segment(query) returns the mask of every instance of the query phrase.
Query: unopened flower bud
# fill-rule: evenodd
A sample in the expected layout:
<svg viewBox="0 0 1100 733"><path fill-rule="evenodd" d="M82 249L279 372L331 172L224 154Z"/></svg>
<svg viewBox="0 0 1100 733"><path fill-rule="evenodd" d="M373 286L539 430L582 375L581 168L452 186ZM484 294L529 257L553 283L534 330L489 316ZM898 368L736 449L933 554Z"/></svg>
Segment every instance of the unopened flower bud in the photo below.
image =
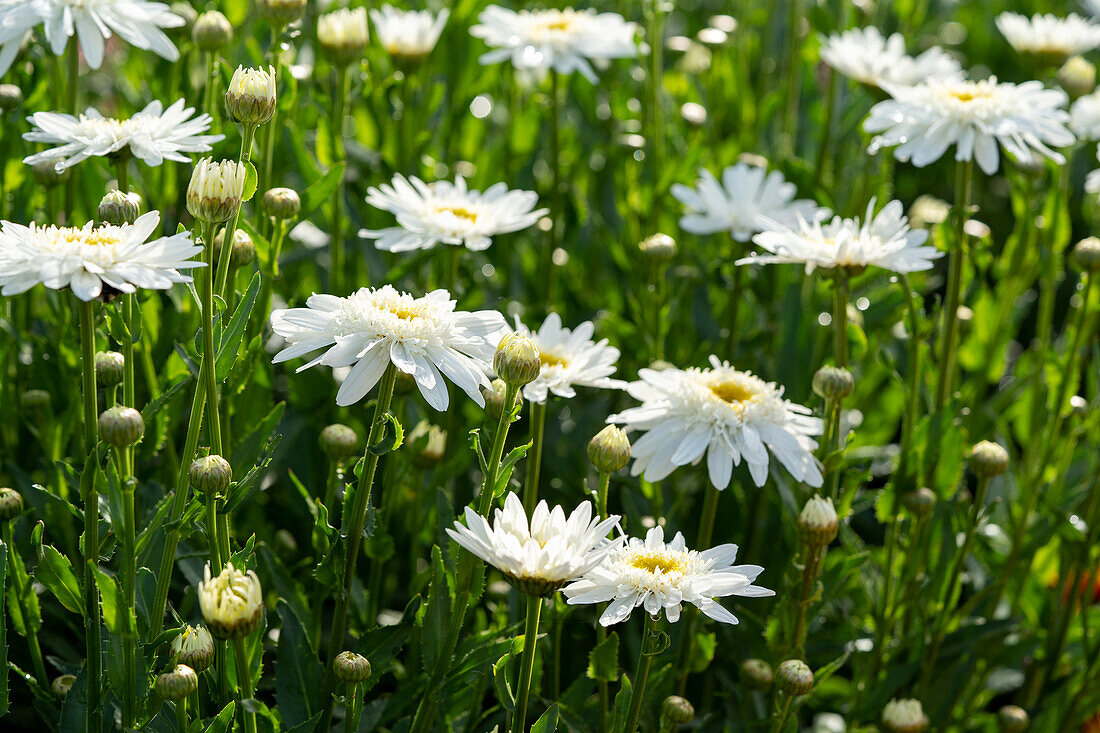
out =
<svg viewBox="0 0 1100 733"><path fill-rule="evenodd" d="M231 79L225 95L226 107L230 117L246 127L253 127L270 121L276 111L276 72L272 66L267 70L238 66Z"/></svg>
<svg viewBox="0 0 1100 733"><path fill-rule="evenodd" d="M195 491L204 494L220 494L227 490L232 482L232 468L228 461L221 456L212 454L195 459L191 464L188 475L190 484Z"/></svg>
<svg viewBox="0 0 1100 733"><path fill-rule="evenodd" d="M677 251L677 245L675 240L669 235L662 233L657 233L641 241L638 246L644 256L659 264L664 264L669 262L675 258Z"/></svg>
<svg viewBox="0 0 1100 733"><path fill-rule="evenodd" d="M23 100L23 95L21 90L18 86L11 84L0 84L0 110L5 112L13 110L22 104Z"/></svg>
<svg viewBox="0 0 1100 733"><path fill-rule="evenodd" d="M361 655L350 651L343 651L334 660L334 671L337 678L347 683L359 683L369 678L372 670L369 661Z"/></svg>
<svg viewBox="0 0 1100 733"><path fill-rule="evenodd" d="M172 671L158 676L155 683L156 692L162 699L174 701L182 700L197 690L198 686L198 677L194 669L184 664L177 664Z"/></svg>
<svg viewBox="0 0 1100 733"><path fill-rule="evenodd" d="M94 358L94 365L97 383L107 386L114 386L123 382L125 369L125 359L122 353L111 351L97 352Z"/></svg>
<svg viewBox="0 0 1100 733"><path fill-rule="evenodd" d="M339 461L358 454L361 449L361 444L358 436L351 427L341 424L330 424L320 432L319 444L323 453L334 461Z"/></svg>
<svg viewBox="0 0 1100 733"><path fill-rule="evenodd" d="M941 224L946 220L950 213L950 204L930 195L925 194L918 197L909 208L909 218L911 226L915 229L929 227Z"/></svg>
<svg viewBox="0 0 1100 733"><path fill-rule="evenodd" d="M825 547L837 537L839 523L838 517L831 498L824 498L815 494L805 505L797 521L799 534L803 543L809 547Z"/></svg>
<svg viewBox="0 0 1100 733"><path fill-rule="evenodd" d="M22 393L20 397L20 406L27 410L44 411L50 407L51 399L48 391L37 389L30 389Z"/></svg>
<svg viewBox="0 0 1100 733"><path fill-rule="evenodd" d="M186 202L188 210L195 219L208 223L221 223L227 221L241 204L247 173L246 167L237 161L225 160L216 162L209 158L199 160L193 170L186 194Z"/></svg>
<svg viewBox="0 0 1100 733"><path fill-rule="evenodd" d="M972 448L968 461L971 468L979 477L990 478L1004 473L1008 467L1009 459L1008 453L1001 445L988 441L981 441Z"/></svg>
<svg viewBox="0 0 1100 733"><path fill-rule="evenodd" d="M302 18L306 10L307 0L257 0L256 6L258 15L268 21L274 26L279 28Z"/></svg>
<svg viewBox="0 0 1100 733"><path fill-rule="evenodd" d="M909 491L902 497L902 501L905 507L917 517L921 517L926 516L933 511L937 503L937 497L935 493L932 489L925 487L922 487Z"/></svg>
<svg viewBox="0 0 1100 733"><path fill-rule="evenodd" d="M602 473L612 473L620 470L628 464L631 457L631 449L630 442L625 431L615 425L608 425L593 437L589 442L587 447L588 457L597 470Z"/></svg>
<svg viewBox="0 0 1100 733"><path fill-rule="evenodd" d="M499 378L513 387L521 387L534 381L539 375L541 368L541 362L539 350L533 341L525 335L517 333L507 335L502 339L494 356L493 363L494 369Z"/></svg>
<svg viewBox="0 0 1100 733"><path fill-rule="evenodd" d="M278 220L286 220L295 218L299 214L301 207L301 200L299 195L294 189L283 187L268 189L262 196L261 203L263 210L271 217Z"/></svg>
<svg viewBox="0 0 1100 733"><path fill-rule="evenodd" d="M814 375L812 384L814 392L821 397L828 400L842 400L851 394L854 389L854 380L852 374L846 369L842 367L826 366L819 369Z"/></svg>
<svg viewBox="0 0 1100 733"><path fill-rule="evenodd" d="M202 13L196 18L192 31L192 39L198 49L207 52L212 52L220 50L232 40L233 34L232 26L224 14L215 10Z"/></svg>
<svg viewBox="0 0 1100 733"><path fill-rule="evenodd" d="M16 490L6 487L0 487L0 522L5 522L15 518L22 513L24 506L21 494Z"/></svg>
<svg viewBox="0 0 1100 733"><path fill-rule="evenodd" d="M213 664L215 653L214 641L209 631L203 626L194 626L186 625L180 635L174 638L171 645L171 657L176 663L186 665L199 674Z"/></svg>
<svg viewBox="0 0 1100 733"><path fill-rule="evenodd" d="M1082 418L1087 414L1089 405L1088 400L1079 395L1073 395L1070 399L1069 403L1070 409L1070 414L1078 418Z"/></svg>
<svg viewBox="0 0 1100 733"><path fill-rule="evenodd" d="M893 699L885 705L882 714L882 721L885 728L892 733L922 733L928 728L929 720L927 716L923 711L920 701L913 699Z"/></svg>
<svg viewBox="0 0 1100 733"><path fill-rule="evenodd" d="M208 563L204 570L204 580L199 583L198 596L201 611L211 635L219 639L236 639L245 637L259 628L263 614L262 588L254 571L250 570L244 573L236 569L232 563L228 563L219 575L213 577Z"/></svg>
<svg viewBox="0 0 1100 733"><path fill-rule="evenodd" d="M140 412L133 408L122 406L114 406L102 412L98 419L98 433L100 440L117 448L123 448L136 444L141 438L144 431L144 423Z"/></svg>
<svg viewBox="0 0 1100 733"><path fill-rule="evenodd" d="M447 432L441 428L426 421L421 421L409 433L406 440L406 444L410 454L412 464L416 467L422 469L432 468L444 457L446 448Z"/></svg>
<svg viewBox="0 0 1100 733"><path fill-rule="evenodd" d="M98 206L97 217L100 222L118 226L125 224L131 224L137 219L141 212L141 196L135 193L129 193L115 189L105 195Z"/></svg>
<svg viewBox="0 0 1100 733"><path fill-rule="evenodd" d="M71 174L71 170L68 166L59 170L57 166L64 160L60 158L50 158L36 161L32 166L32 172L35 182L39 185L45 187L52 187L60 185L66 182Z"/></svg>
<svg viewBox="0 0 1100 733"><path fill-rule="evenodd" d="M255 246L251 236L246 232L240 229L235 229L230 256L230 262L233 267L241 267L251 262L255 255ZM225 230L223 229L214 237L214 243L216 256L215 260L219 260L224 240Z"/></svg>
<svg viewBox="0 0 1100 733"><path fill-rule="evenodd" d="M51 690L56 697L63 698L66 696L76 680L75 676L70 674L63 674L53 679L51 685Z"/></svg>
<svg viewBox="0 0 1100 733"><path fill-rule="evenodd" d="M781 663L776 672L776 682L780 690L791 696L799 696L807 694L812 690L814 683L814 674L804 661L797 659L788 659Z"/></svg>
<svg viewBox="0 0 1100 733"><path fill-rule="evenodd" d="M756 658L751 658L744 661L740 666L740 675L742 682L752 689L761 690L768 690L774 682L774 672L772 668L766 661Z"/></svg>
<svg viewBox="0 0 1100 733"><path fill-rule="evenodd" d="M999 728L1002 733L1022 733L1027 730L1030 723L1030 719L1028 713L1021 707L1014 705L1004 705L998 712L997 716Z"/></svg>
<svg viewBox="0 0 1100 733"><path fill-rule="evenodd" d="M485 412L488 419L494 423L499 422L501 416L505 408L505 401L507 398L507 386L500 378L492 381L488 388L483 388L481 392L485 403Z"/></svg>
<svg viewBox="0 0 1100 733"><path fill-rule="evenodd" d="M666 698L662 703L661 714L662 721L666 721L674 725L679 725L689 723L694 719L695 710L689 700L682 697L673 695Z"/></svg>
<svg viewBox="0 0 1100 733"><path fill-rule="evenodd" d="M1071 259L1075 267L1085 272L1094 273L1100 272L1100 239L1092 236L1078 242L1071 254Z"/></svg>
<svg viewBox="0 0 1100 733"><path fill-rule="evenodd" d="M1067 94L1074 100L1091 93L1096 88L1096 66L1079 55L1076 55L1068 59L1060 68L1057 74L1057 81Z"/></svg>
<svg viewBox="0 0 1100 733"><path fill-rule="evenodd" d="M369 40L366 8L361 7L350 10L345 8L319 16L317 23L317 37L323 53L333 65L343 67L361 60Z"/></svg>

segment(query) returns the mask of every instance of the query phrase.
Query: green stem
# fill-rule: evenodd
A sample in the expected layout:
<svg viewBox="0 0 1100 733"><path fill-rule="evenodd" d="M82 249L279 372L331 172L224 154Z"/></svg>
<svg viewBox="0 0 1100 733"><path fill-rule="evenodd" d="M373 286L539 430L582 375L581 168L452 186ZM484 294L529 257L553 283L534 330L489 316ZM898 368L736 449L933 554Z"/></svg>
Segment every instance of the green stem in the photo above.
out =
<svg viewBox="0 0 1100 733"><path fill-rule="evenodd" d="M99 733L101 726L100 705L102 680L102 655L100 606L95 574L99 563L99 522L98 507L99 499L93 465L97 431L96 379L94 362L95 350L95 301L81 301L79 305L82 354L83 430L85 453L85 465L82 476L85 524L84 541L84 589L87 687L86 730L90 733ZM75 38L72 43L75 50Z"/></svg>
<svg viewBox="0 0 1100 733"><path fill-rule="evenodd" d="M223 240L218 260L216 291L224 300L228 301L228 290L230 266L232 257L233 242L238 223L240 212L243 204L238 204L234 210L223 231ZM249 165L251 161L251 151L256 131L256 125L244 126L242 133L242 143L238 161ZM209 246L214 246L212 238Z"/></svg>
<svg viewBox="0 0 1100 733"><path fill-rule="evenodd" d="M341 176L341 181L334 189L332 195L332 212L330 254L331 260L330 287L334 295L342 296L346 294L346 261L344 244L342 236L342 210L345 193L345 176ZM348 72L346 67L341 66L336 69L336 81L333 95L332 132L334 151L334 160L338 163L344 161L346 157L343 138L343 126L348 83Z"/></svg>
<svg viewBox="0 0 1100 733"><path fill-rule="evenodd" d="M628 713L625 726L623 729L624 733L634 733L637 729L645 694L645 690L653 655L650 649L651 638L656 632L657 617L646 613L640 653L636 665Z"/></svg>
<svg viewBox="0 0 1100 733"><path fill-rule="evenodd" d="M848 360L847 308L849 297L849 281L847 272L839 269L834 280L833 294L834 298L833 309L834 343L836 367L847 368Z"/></svg>
<svg viewBox="0 0 1100 733"><path fill-rule="evenodd" d="M215 494L209 493L204 496L206 517L206 524L209 558L212 574L217 575L221 573L224 567L224 562L221 552L221 544L218 537L217 500Z"/></svg>
<svg viewBox="0 0 1100 733"><path fill-rule="evenodd" d="M530 594L527 598L526 619L520 675L517 687L516 708L513 718L511 728L511 733L522 733L526 728L526 721L529 695L533 673L536 650L538 645L538 629L542 603L542 597Z"/></svg>
<svg viewBox="0 0 1100 733"><path fill-rule="evenodd" d="M827 84L824 123L815 166L813 172L813 181L810 191L816 190L820 186L824 176L826 160L831 146L834 114L837 96L836 92L838 73L830 67L828 72L829 80Z"/></svg>
<svg viewBox="0 0 1100 733"><path fill-rule="evenodd" d="M609 515L607 506L608 500L609 486L611 474L608 472L600 471L598 474L598 485L596 497L596 512L598 517L605 518Z"/></svg>
<svg viewBox="0 0 1100 733"><path fill-rule="evenodd" d="M660 181L663 173L664 149L664 120L662 100L663 80L663 54L664 46L663 39L664 17L662 6L666 0L650 0L647 31L650 48L649 58L650 62L649 72L651 127L649 138L649 163L648 168L651 172L652 190L651 228L655 231L659 228L663 193L660 189Z"/></svg>
<svg viewBox="0 0 1100 733"><path fill-rule="evenodd" d="M777 693L783 698L782 707L778 710L774 719L775 723L772 729L773 733L781 733L788 718L793 697L783 693Z"/></svg>
<svg viewBox="0 0 1100 733"><path fill-rule="evenodd" d="M254 694L253 690L252 677L245 644L243 638L238 637L232 641L236 667L242 722L245 733L256 733L255 713L245 705L243 701L252 699Z"/></svg>
<svg viewBox="0 0 1100 733"><path fill-rule="evenodd" d="M346 733L357 733L359 729L359 723L361 718L362 708L362 696L359 690L359 682L353 682L348 684L348 697L347 701L348 705L347 715L344 729Z"/></svg>
<svg viewBox="0 0 1100 733"><path fill-rule="evenodd" d="M11 520L0 522L0 532L8 554L8 572L12 580L12 587L20 610L20 614L23 620L24 629L38 684L44 688L48 686L50 682L47 675L37 634L37 630L31 622L26 602L28 589L27 584L28 578L25 573L24 566L18 560L17 551L12 541Z"/></svg>
<svg viewBox="0 0 1100 733"><path fill-rule="evenodd" d="M967 248L965 227L970 203L973 174L973 160L958 163L955 187L955 204L956 230L949 257L949 272L948 289L943 312L943 334L940 352L941 369L936 400L936 411L941 412L951 392L954 376L959 325L958 316L963 276L966 265Z"/></svg>
<svg viewBox="0 0 1100 733"><path fill-rule="evenodd" d="M265 130L263 173L259 190L261 194L270 188L272 183L272 177L275 136L278 120L278 105L276 104L275 111ZM278 80L281 70L282 45L280 41L280 28L272 28L272 64Z"/></svg>
<svg viewBox="0 0 1100 733"><path fill-rule="evenodd" d="M801 657L804 653L805 640L808 622L808 611L812 601L813 590L817 580L827 548L816 546L804 546L807 554L803 569L796 610L794 631L792 637L793 655Z"/></svg>
<svg viewBox="0 0 1100 733"><path fill-rule="evenodd" d="M186 697L185 697L174 702L176 717L176 725L177 733L184 733L188 730L187 703Z"/></svg>
<svg viewBox="0 0 1100 733"><path fill-rule="evenodd" d="M136 538L135 505L135 489L132 475L128 474L118 477L122 484L123 514L123 532L120 543L121 559L123 568L122 585L124 608L135 608L136 574L136 559L135 550ZM123 728L128 729L133 727L137 711L135 691L137 683L135 678L136 662L136 628L123 638L123 664L124 668L123 701Z"/></svg>
<svg viewBox="0 0 1100 733"><path fill-rule="evenodd" d="M564 225L564 218L561 183L560 106L560 82L558 72L550 70L551 86L550 135L550 154L551 186L550 207L551 225L548 230L539 273L544 283L544 293L543 302L546 309L550 310L553 300L556 275L553 260L553 253L558 241L559 231Z"/></svg>
<svg viewBox="0 0 1100 733"><path fill-rule="evenodd" d="M213 239L215 225L207 223L204 230L204 253L206 265L201 284L201 303L203 330L202 336L203 350L200 368L200 376L205 385L206 401L206 409L208 420L207 432L213 454L223 455L216 373L216 352L214 346L213 320L214 302L213 298L215 277L213 252L214 248Z"/></svg>
<svg viewBox="0 0 1100 733"><path fill-rule="evenodd" d="M740 306L743 298L744 276L744 267L734 265L732 275L732 283L728 308L729 329L727 345L727 357L732 360L735 356L735 351L738 340L742 335L738 330L738 325Z"/></svg>
<svg viewBox="0 0 1100 733"><path fill-rule="evenodd" d="M524 507L527 515L531 516L537 502L539 494L539 485L546 418L547 403L530 402L530 437L532 445L526 461L526 466L524 488Z"/></svg>

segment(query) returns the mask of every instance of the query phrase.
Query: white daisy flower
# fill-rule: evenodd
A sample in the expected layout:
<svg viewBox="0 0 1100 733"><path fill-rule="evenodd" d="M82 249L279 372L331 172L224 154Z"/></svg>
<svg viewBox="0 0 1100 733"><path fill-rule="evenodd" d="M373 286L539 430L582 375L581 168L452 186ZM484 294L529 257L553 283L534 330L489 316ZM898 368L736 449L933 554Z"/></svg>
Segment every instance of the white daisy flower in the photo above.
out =
<svg viewBox="0 0 1100 733"><path fill-rule="evenodd" d="M618 525L620 516L614 515L602 520L594 516L591 503L585 500L567 518L561 506L555 506L551 512L545 500L537 503L529 523L521 499L511 491L505 500L503 509L496 509L492 525L468 505L465 511L466 526L456 520L453 529L447 529L447 534L462 547L504 573L520 592L542 596L551 594L567 582L577 579L600 564L622 540L607 540L608 533Z"/></svg>
<svg viewBox="0 0 1100 733"><path fill-rule="evenodd" d="M439 181L428 184L416 177L406 178L398 173L391 183L368 189L367 204L396 215L399 226L378 230L360 230L360 237L377 240L377 249L394 252L429 249L441 243L464 246L473 251L485 250L491 245L493 236L526 229L548 213L548 209L533 210L538 202L537 193L510 189L503 183L494 184L483 192L469 189L463 177L458 176L453 184L448 181Z"/></svg>
<svg viewBox="0 0 1100 733"><path fill-rule="evenodd" d="M646 481L659 481L680 466L698 464L705 452L710 481L719 491L728 487L733 466L745 461L755 484L762 487L768 475L769 452L799 481L818 488L823 484L822 468L812 454L818 445L811 437L822 433L822 420L811 416L811 410L783 398L783 388L741 371L711 355L711 368L639 370L640 380L626 385L627 392L643 404L608 417L608 422L646 433L632 443L632 475L644 474Z"/></svg>
<svg viewBox="0 0 1100 733"><path fill-rule="evenodd" d="M679 183L671 187L671 194L687 208L687 212L680 220L681 229L696 234L709 234L728 231L736 241L746 242L770 220L794 224L801 218L815 220L825 217L829 212L808 199L796 200L797 191L794 184L787 182L779 171L768 172L764 168L740 162L723 170L721 182L708 170L700 170L695 190Z"/></svg>
<svg viewBox="0 0 1100 733"><path fill-rule="evenodd" d="M155 101L127 120L107 119L91 107L78 117L56 112L38 112L27 117L33 129L23 135L25 140L57 146L24 158L24 163L31 165L43 160L60 159L56 167L60 171L91 157L108 156L128 147L133 156L152 166L158 166L165 160L189 162L185 154L210 151L211 144L224 139L223 135L206 135L212 121L208 113L192 118L195 108L185 107L184 99L180 99L165 110L160 101Z"/></svg>
<svg viewBox="0 0 1100 733"><path fill-rule="evenodd" d="M550 393L565 398L575 397L574 386L614 389L623 389L627 383L609 378L615 371L620 352L605 339L596 342L592 338L595 326L588 320L573 330L562 327L561 317L552 311L537 332L531 333L516 317L516 331L528 336L538 348L541 365L540 374L534 381L524 386L523 395L526 400L540 404L545 403Z"/></svg>
<svg viewBox="0 0 1100 733"><path fill-rule="evenodd" d="M515 11L492 4L480 13L478 25L471 28L471 35L482 39L493 49L480 57L479 62L484 65L510 60L516 69L533 72L542 77L551 69L560 74L569 74L577 70L592 83L599 81L591 64L603 69L612 59L634 57L640 54L635 38L639 28L616 13L598 13L593 10L556 9Z"/></svg>
<svg viewBox="0 0 1100 733"><path fill-rule="evenodd" d="M1100 90L1081 97L1074 101L1070 109L1070 128L1079 140L1100 140Z"/></svg>
<svg viewBox="0 0 1100 733"><path fill-rule="evenodd" d="M399 10L387 4L378 9L370 11L370 17L374 27L376 36L383 47L391 56L414 60L426 57L434 48L449 17L449 9L443 9L437 16L428 11L411 11Z"/></svg>
<svg viewBox="0 0 1100 733"><path fill-rule="evenodd" d="M754 237L754 242L771 254L764 255L754 253L737 261L735 265L754 264L791 263L804 264L808 274L815 269L860 268L873 265L898 273L905 273L932 269L934 260L944 254L932 246L923 246L929 236L928 230L911 230L900 201L892 201L875 214L876 201L872 198L862 224L859 218L844 219L836 217L826 224L802 220L794 227L778 223L772 224Z"/></svg>
<svg viewBox="0 0 1100 733"><path fill-rule="evenodd" d="M83 227L25 226L6 221L0 222L0 294L7 296L24 292L40 283L48 288L58 290L70 287L78 298L87 301L110 292L134 293L138 289L168 289L175 283L191 282L191 278L178 271L203 266L201 262L190 260L203 249L191 240L188 232L147 241L160 223L159 212L147 212L132 224L95 226L90 222Z"/></svg>
<svg viewBox="0 0 1100 733"><path fill-rule="evenodd" d="M1036 153L1062 164L1065 158L1051 148L1067 146L1074 142L1074 135L1066 128L1070 115L1064 110L1069 98L1062 90L1045 88L1041 82L1031 81L1020 84L1004 83L992 78L980 81L931 81L912 87L885 85L884 89L894 98L875 104L863 126L866 131L879 134L872 142L869 152L876 153L879 148L897 146L893 154L900 161L923 167L939 159L952 145L956 146L955 161L975 160L983 172L991 176L999 166L999 145L1023 164L1036 162Z"/></svg>
<svg viewBox="0 0 1100 733"><path fill-rule="evenodd" d="M241 572L229 562L218 576L212 574L211 567L208 562L204 569L204 579L199 583L197 594L201 612L212 636L221 639L232 639L243 638L258 628L263 617L263 596L260 581L254 571Z"/></svg>
<svg viewBox="0 0 1100 733"><path fill-rule="evenodd" d="M1073 13L1064 18L1049 14L1036 14L1030 18L1014 12L1004 12L996 17L996 25L1013 49L1020 53L1040 56L1053 63L1060 63L1070 56L1089 52L1100 46L1100 25Z"/></svg>
<svg viewBox="0 0 1100 733"><path fill-rule="evenodd" d="M500 339L509 331L502 315L494 311L464 312L455 310L456 302L441 288L418 298L387 285L377 289L363 288L346 297L313 294L304 308L277 310L271 316L272 329L290 343L272 360L277 364L324 348L325 352L297 370L301 371L319 364L336 368L351 367L337 392L336 403L343 407L359 401L373 388L391 363L399 370L413 376L424 399L437 411L446 410L449 400L444 375L480 406L485 404L479 387L488 387L491 362Z"/></svg>
<svg viewBox="0 0 1100 733"><path fill-rule="evenodd" d="M907 86L917 84L929 79L961 78L961 67L955 59L938 47L931 48L914 58L907 55L904 36L897 32L886 39L876 27L869 27L860 29L853 29L822 39L820 59L844 76L869 86L880 87L885 83Z"/></svg>
<svg viewBox="0 0 1100 733"><path fill-rule="evenodd" d="M599 619L602 626L608 626L625 621L636 607L643 607L646 613L655 616L663 609L668 620L673 623L679 619L683 603L690 603L712 619L729 624L738 624L738 619L714 599L727 596L766 597L775 595L774 591L752 584L765 568L754 565L733 566L738 548L733 544L724 544L704 551L686 550L684 536L678 531L671 542L665 543L663 527L657 526L648 531L645 540L633 537L625 544L612 549L604 562L581 579L562 588L570 605L611 602Z"/></svg>
<svg viewBox="0 0 1100 733"><path fill-rule="evenodd" d="M185 26L185 20L171 12L167 4L142 0L6 0L0 3L0 76L8 71L28 33L41 24L45 39L54 55L63 55L69 38L75 36L90 68L97 69L102 65L106 40L116 34L129 44L140 49L149 50L170 61L178 61L179 52L162 29Z"/></svg>

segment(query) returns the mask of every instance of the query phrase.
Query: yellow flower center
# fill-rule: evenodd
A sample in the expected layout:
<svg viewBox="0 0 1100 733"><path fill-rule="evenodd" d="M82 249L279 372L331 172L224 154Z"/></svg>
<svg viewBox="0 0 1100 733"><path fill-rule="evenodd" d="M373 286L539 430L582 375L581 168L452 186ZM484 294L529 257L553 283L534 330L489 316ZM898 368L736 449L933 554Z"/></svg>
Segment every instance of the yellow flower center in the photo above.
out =
<svg viewBox="0 0 1100 733"><path fill-rule="evenodd" d="M464 219L471 223L475 223L478 217L477 213L466 208L453 206L442 206L437 208L437 212L441 213L446 212L451 214L457 218Z"/></svg>
<svg viewBox="0 0 1100 733"><path fill-rule="evenodd" d="M568 361L565 359L550 353L540 351L539 356L540 362L542 366L553 367L564 367L568 365Z"/></svg>
<svg viewBox="0 0 1100 733"><path fill-rule="evenodd" d="M640 552L631 559L629 564L633 567L651 573L660 571L664 574L676 572L684 572L685 564L681 558L657 551L658 552Z"/></svg>
<svg viewBox="0 0 1100 733"><path fill-rule="evenodd" d="M750 401L756 396L754 391L748 386L740 382L734 381L723 381L709 386L712 393L718 398L730 404L738 404Z"/></svg>
<svg viewBox="0 0 1100 733"><path fill-rule="evenodd" d="M411 307L403 305L397 305L387 308L390 312L398 318L406 321L410 321L421 316L417 310Z"/></svg>
<svg viewBox="0 0 1100 733"><path fill-rule="evenodd" d="M72 244L81 244L95 246L112 246L117 245L121 242L117 237L108 232L101 230L94 230L89 233L82 230L71 230L65 234L65 239Z"/></svg>
<svg viewBox="0 0 1100 733"><path fill-rule="evenodd" d="M561 19L559 20L553 21L546 23L545 28L546 30L555 31L569 31L571 24L567 19Z"/></svg>

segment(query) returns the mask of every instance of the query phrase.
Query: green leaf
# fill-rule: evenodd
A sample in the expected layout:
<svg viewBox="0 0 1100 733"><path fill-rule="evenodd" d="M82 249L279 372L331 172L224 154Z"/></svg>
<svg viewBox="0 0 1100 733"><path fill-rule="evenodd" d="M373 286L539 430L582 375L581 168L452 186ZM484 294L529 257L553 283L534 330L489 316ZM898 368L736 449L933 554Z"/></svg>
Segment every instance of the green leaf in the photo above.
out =
<svg viewBox="0 0 1100 733"><path fill-rule="evenodd" d="M427 604L423 616L423 651L424 669L433 670L440 660L448 620L451 613L451 597L441 551L438 545L432 545L432 575Z"/></svg>
<svg viewBox="0 0 1100 733"><path fill-rule="evenodd" d="M254 306L260 289L261 277L259 273L255 273L252 278L246 291L224 331L216 348L217 357L216 362L216 376L219 381L223 381L228 375L238 356L239 348L247 327L249 317Z"/></svg>
<svg viewBox="0 0 1100 733"><path fill-rule="evenodd" d="M515 709L515 697L509 680L512 663L516 658L514 646L496 661L492 667L494 687L497 699L503 708L509 713L513 713Z"/></svg>
<svg viewBox="0 0 1100 733"><path fill-rule="evenodd" d="M344 161L332 165L327 172L304 191L301 198L302 202L299 218L304 219L315 211L327 201L342 180L347 165Z"/></svg>
<svg viewBox="0 0 1100 733"><path fill-rule="evenodd" d="M382 417L384 423L382 437L373 445L368 448L373 455L381 456L396 450L402 445L404 438L404 431L400 423L395 416L390 413L386 413Z"/></svg>
<svg viewBox="0 0 1100 733"><path fill-rule="evenodd" d="M508 453L500 467L495 487L493 489L494 498L503 494L506 490L509 484L513 470L518 462L525 456L527 451L532 447L532 443L528 443L517 447Z"/></svg>
<svg viewBox="0 0 1100 733"><path fill-rule="evenodd" d="M96 567L94 573L96 581L96 585L99 590L104 622L111 633L132 636L134 627L132 617L134 610L124 605L123 595L117 578Z"/></svg>
<svg viewBox="0 0 1100 733"><path fill-rule="evenodd" d="M549 733L556 731L558 722L559 713L557 704L552 704L530 729L530 733Z"/></svg>
<svg viewBox="0 0 1100 733"><path fill-rule="evenodd" d="M216 717L205 730L205 733L227 733L232 722L235 709L235 702L229 702L219 713Z"/></svg>
<svg viewBox="0 0 1100 733"><path fill-rule="evenodd" d="M285 727L293 727L311 718L322 710L321 700L324 671L301 620L285 600L279 600L277 612L282 622L277 652L275 681L276 689L276 700Z"/></svg>
<svg viewBox="0 0 1100 733"><path fill-rule="evenodd" d="M49 589L62 605L68 610L74 613L83 615L83 604L81 590L70 561L52 546L46 544L42 549L42 556L34 572L35 578L44 586Z"/></svg>
<svg viewBox="0 0 1100 733"><path fill-rule="evenodd" d="M612 682L618 679L619 673L619 640L617 632L611 632L605 639L594 647L589 654L589 661L586 676L591 679Z"/></svg>
<svg viewBox="0 0 1100 733"><path fill-rule="evenodd" d="M246 177L242 197L242 203L251 200L255 194L258 186L258 174L254 165L249 161L242 161L246 168Z"/></svg>

